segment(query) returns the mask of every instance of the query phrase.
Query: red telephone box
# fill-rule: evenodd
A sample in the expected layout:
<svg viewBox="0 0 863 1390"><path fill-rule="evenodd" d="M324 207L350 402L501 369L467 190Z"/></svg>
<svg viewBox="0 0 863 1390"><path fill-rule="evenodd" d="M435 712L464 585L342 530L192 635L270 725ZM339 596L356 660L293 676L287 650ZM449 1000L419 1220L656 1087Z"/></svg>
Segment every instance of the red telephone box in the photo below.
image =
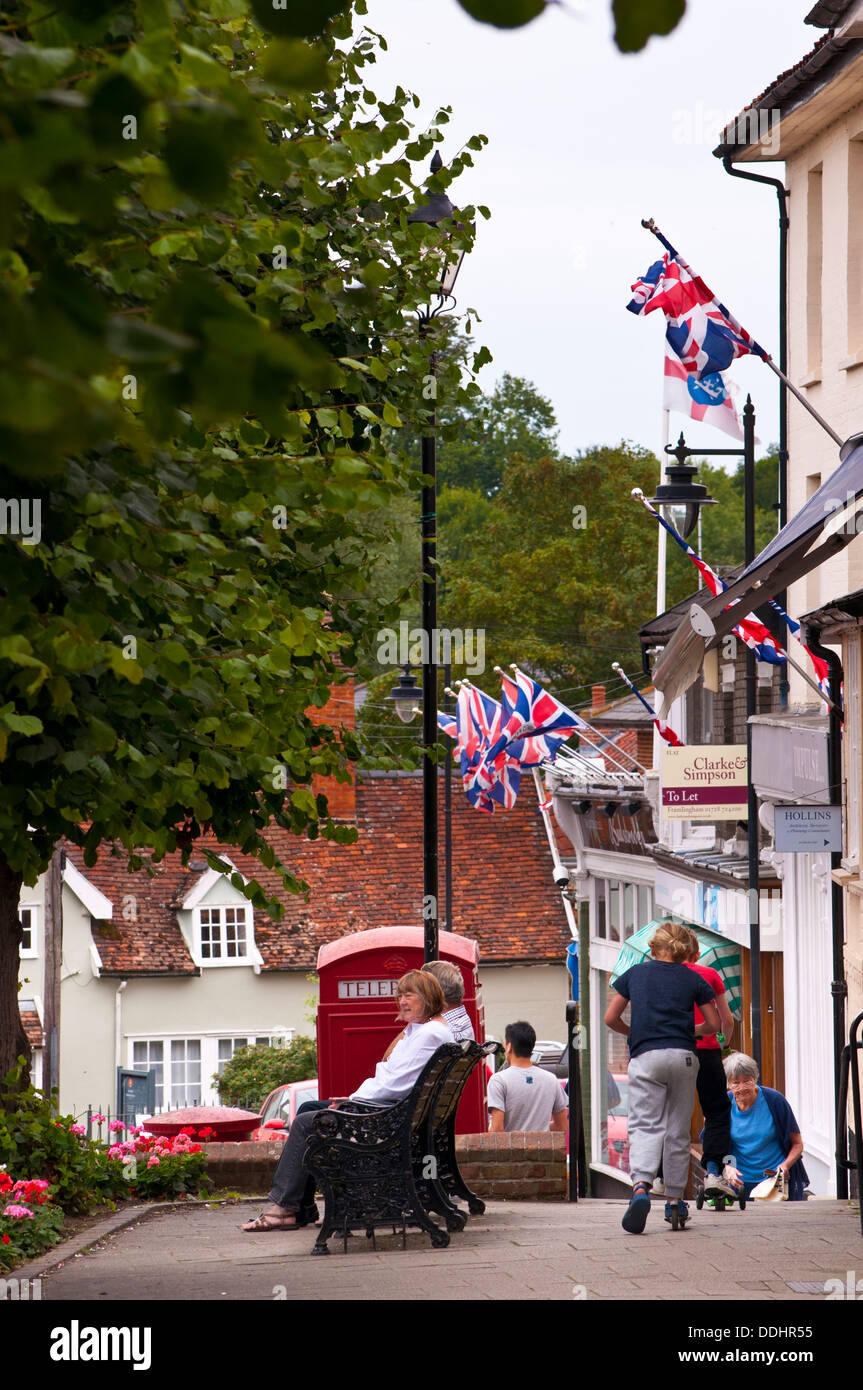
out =
<svg viewBox="0 0 863 1390"><path fill-rule="evenodd" d="M422 927L383 927L354 933L320 948L317 960L320 988L317 1028L319 1094L323 1097L349 1095L373 1072L387 1048L404 1026L396 1018L395 989L398 979L408 971L422 968L424 956L424 933ZM477 974L479 951L477 941L441 930L439 937L439 958L459 967L466 987L463 1004L471 1020L477 1041L484 1041L484 1014ZM456 1117L456 1133L482 1133L488 1129L484 1069L481 1065L474 1071L462 1097Z"/></svg>

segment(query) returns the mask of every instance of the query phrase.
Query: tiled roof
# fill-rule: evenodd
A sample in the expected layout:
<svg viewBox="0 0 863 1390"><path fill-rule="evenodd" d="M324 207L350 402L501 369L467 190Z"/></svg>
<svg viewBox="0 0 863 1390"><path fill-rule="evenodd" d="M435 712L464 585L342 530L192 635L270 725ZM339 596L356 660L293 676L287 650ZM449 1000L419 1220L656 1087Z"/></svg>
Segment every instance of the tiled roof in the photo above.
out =
<svg viewBox="0 0 863 1390"><path fill-rule="evenodd" d="M22 1008L20 1012L21 1021L26 1035L31 1048L42 1048L44 1044L44 1036L42 1027L36 1009Z"/></svg>
<svg viewBox="0 0 863 1390"><path fill-rule="evenodd" d="M841 66L856 56L861 49L861 42L854 38L839 38L831 27L801 59L782 72L758 95L745 106L739 116L726 127L713 154L720 156L747 146L752 142L752 133L744 119L748 111L770 108L780 110L782 117L806 100L826 82L825 70L831 63Z"/></svg>
<svg viewBox="0 0 863 1390"><path fill-rule="evenodd" d="M277 827L267 837L286 868L310 885L310 900L286 894L277 875L236 849L208 842L208 847L229 855L238 870L285 903L286 913L277 923L255 909L255 940L263 958L262 970L314 970L319 946L350 932L388 925L422 924L422 774L372 774L363 775L356 787L357 843L346 845L298 838ZM452 797L454 931L478 939L482 963L561 962L569 934L560 898L552 880L550 855L530 778L526 777L515 809L488 817L471 810L455 776ZM178 855L168 856L156 869L155 878L129 873L106 847L95 866L85 869L80 851L66 847L72 861L114 903L113 923L95 925L93 931L105 974L192 974L196 972L180 932L173 907L186 893L201 870L181 869ZM444 835L443 772L439 776L439 889L441 917L444 903Z"/></svg>
<svg viewBox="0 0 863 1390"><path fill-rule="evenodd" d="M174 907L197 878L201 870L182 869L179 855L170 856L152 868L152 878L147 871L128 872L123 857L112 856L109 845L103 846L96 865L85 867L82 850L67 843L65 847L68 858L90 882L113 902L112 922L92 924L93 938L106 974L142 974L193 975L197 973L181 934Z"/></svg>

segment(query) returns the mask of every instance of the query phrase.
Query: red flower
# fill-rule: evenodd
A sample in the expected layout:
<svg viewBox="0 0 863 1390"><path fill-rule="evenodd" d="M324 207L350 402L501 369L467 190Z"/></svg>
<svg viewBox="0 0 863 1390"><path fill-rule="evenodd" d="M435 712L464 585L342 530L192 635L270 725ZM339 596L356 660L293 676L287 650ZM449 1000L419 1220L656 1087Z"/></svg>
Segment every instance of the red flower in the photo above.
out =
<svg viewBox="0 0 863 1390"><path fill-rule="evenodd" d="M188 1152L190 1154L195 1154L201 1152L203 1146L199 1144L194 1144L189 1147Z"/></svg>
<svg viewBox="0 0 863 1390"><path fill-rule="evenodd" d="M199 1138L206 1139L215 1135L216 1131L211 1126L207 1126L199 1130L198 1135Z"/></svg>
<svg viewBox="0 0 863 1390"><path fill-rule="evenodd" d="M180 1134L187 1135L194 1138L196 1132L194 1127L188 1126L190 1127L185 1127L180 1130Z"/></svg>
<svg viewBox="0 0 863 1390"><path fill-rule="evenodd" d="M9 1236L4 1236L3 1239L3 1243L4 1245L8 1245L10 1244L10 1240Z"/></svg>
<svg viewBox="0 0 863 1390"><path fill-rule="evenodd" d="M0 1193L10 1190L13 1186L12 1180L8 1173L4 1172L0 1172Z"/></svg>

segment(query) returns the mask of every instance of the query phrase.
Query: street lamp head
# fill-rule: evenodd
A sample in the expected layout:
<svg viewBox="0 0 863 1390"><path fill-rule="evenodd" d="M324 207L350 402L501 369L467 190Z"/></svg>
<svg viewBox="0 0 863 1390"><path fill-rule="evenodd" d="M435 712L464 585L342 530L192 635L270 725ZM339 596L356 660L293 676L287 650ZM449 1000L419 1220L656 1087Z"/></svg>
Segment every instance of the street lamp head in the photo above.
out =
<svg viewBox="0 0 863 1390"><path fill-rule="evenodd" d="M690 452L681 433L677 446L666 446L666 451L675 456L676 462L666 467L667 482L657 487L656 496L650 500L662 513L680 535L685 538L691 534L697 523L700 508L707 505L716 505L716 500L709 497L706 486L693 482L698 470L696 466L688 462Z"/></svg>
<svg viewBox="0 0 863 1390"><path fill-rule="evenodd" d="M422 690L416 685L409 665L405 665L397 684L386 698L394 703L395 711L399 719L405 723L411 723L422 699Z"/></svg>
<svg viewBox="0 0 863 1390"><path fill-rule="evenodd" d="M438 245L443 254L443 262L438 292L443 300L453 297L454 286L465 254L463 249L454 248L451 244L453 230L462 230L462 224L452 221L456 209L445 192L428 192L428 202L414 208L407 218L409 223L424 223L436 228L447 222L452 223L449 228L442 227ZM432 175L437 174L444 165L439 152L435 151L430 166Z"/></svg>

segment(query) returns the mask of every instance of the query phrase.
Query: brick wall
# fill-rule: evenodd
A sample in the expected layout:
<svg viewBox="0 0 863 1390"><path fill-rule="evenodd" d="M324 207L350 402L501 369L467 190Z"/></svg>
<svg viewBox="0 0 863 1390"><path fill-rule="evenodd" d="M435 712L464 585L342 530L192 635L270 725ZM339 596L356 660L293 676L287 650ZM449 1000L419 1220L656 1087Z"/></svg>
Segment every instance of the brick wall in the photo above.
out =
<svg viewBox="0 0 863 1390"><path fill-rule="evenodd" d="M562 1133L541 1132L533 1133L516 1132L456 1136L456 1150L459 1167L465 1182L478 1196L499 1199L547 1199L564 1198L566 1194L566 1136Z"/></svg>
<svg viewBox="0 0 863 1390"><path fill-rule="evenodd" d="M455 1137L459 1167L468 1186L480 1197L498 1199L563 1199L566 1194L566 1136L560 1132L464 1135ZM282 1147L282 1141L264 1143L242 1142L207 1144L208 1174L215 1186L245 1193L263 1194L269 1190Z"/></svg>
<svg viewBox="0 0 863 1390"><path fill-rule="evenodd" d="M323 707L310 707L306 713L311 722L327 724L337 729L342 726L351 730L355 729L354 688L354 675L350 675L343 683L333 686L329 699ZM336 819L352 819L356 813L356 792L354 782L342 783L331 777L316 776L312 780L312 790L315 794L322 793L327 796L329 815Z"/></svg>

